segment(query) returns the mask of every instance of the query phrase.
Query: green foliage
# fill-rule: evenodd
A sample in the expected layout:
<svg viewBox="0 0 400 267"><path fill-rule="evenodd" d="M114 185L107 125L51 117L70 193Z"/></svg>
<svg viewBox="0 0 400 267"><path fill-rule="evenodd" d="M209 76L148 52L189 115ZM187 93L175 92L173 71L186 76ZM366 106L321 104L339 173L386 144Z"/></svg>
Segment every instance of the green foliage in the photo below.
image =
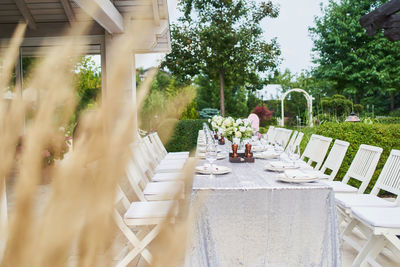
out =
<svg viewBox="0 0 400 267"><path fill-rule="evenodd" d="M166 149L170 152L185 151L189 151L193 150L196 146L197 142L198 131L203 128L203 123L208 121L207 120L199 119L197 120L180 120L177 124L171 138L166 145Z"/></svg>
<svg viewBox="0 0 400 267"><path fill-rule="evenodd" d="M335 117L339 118L348 115L352 109L353 104L350 100L346 99L346 97L345 96L336 94L331 97L326 97L321 100L321 105L323 109L326 113L330 113L334 115Z"/></svg>
<svg viewBox="0 0 400 267"><path fill-rule="evenodd" d="M374 123L387 124L400 124L400 117L376 117L378 118L374 118L373 121Z"/></svg>
<svg viewBox="0 0 400 267"><path fill-rule="evenodd" d="M140 128L151 130L156 128L161 122L159 118L162 112L166 109L168 102L172 99L179 93L188 88L185 84L180 82L172 75L162 70L159 70L156 75L154 80L151 85L150 90L145 100L143 107L140 112ZM181 118L186 119L197 119L199 115L197 111L197 103L195 99L187 106L181 117Z"/></svg>
<svg viewBox="0 0 400 267"><path fill-rule="evenodd" d="M101 73L99 68L94 61L92 56L86 56L81 58L76 67L78 71L76 75L77 85L77 90L78 102L76 110L77 115L81 112L79 111L86 109L87 107L95 105L98 96L101 90Z"/></svg>
<svg viewBox="0 0 400 267"><path fill-rule="evenodd" d="M400 61L400 43L387 40L380 31L376 36L368 36L359 22L360 17L368 13L378 6L387 1L381 0L362 0L358 1L344 0L330 0L328 5L323 11L323 15L315 20L316 26L309 29L314 42L314 55L313 62L317 65L312 72L314 78L331 82L331 89L327 94L342 94L353 99L355 104L375 105L377 113L387 113L390 108L394 108L394 104L400 96L400 65L396 63Z"/></svg>
<svg viewBox="0 0 400 267"><path fill-rule="evenodd" d="M236 0L231 1L209 0L184 0L179 3L184 15L177 24L171 25L172 51L161 65L167 68L181 81L190 83L192 78L199 77L196 81L201 90L198 95L198 104L199 110L206 107L217 108L220 103L220 88L224 93L228 113L235 113L237 105L241 105L238 101L234 101L237 95L241 96L241 88L253 90L262 88L264 82L261 74L276 67L280 51L275 39L269 42L264 41L263 32L260 26L261 20L268 17L274 17L278 16L278 11L270 1L259 3L254 1ZM224 80L224 87L220 83L220 79ZM221 106L221 112L226 105ZM243 112L243 106L239 112Z"/></svg>
<svg viewBox="0 0 400 267"><path fill-rule="evenodd" d="M383 124L375 124L353 123L347 122L349 123L328 123L312 128L308 127L301 130L305 135L302 141L301 146L302 151L303 151L312 133L346 141L350 143L350 145L339 172L338 173L336 179L341 180L344 176L348 169L360 145L364 144L376 146L383 148L383 152L373 177L368 187L367 192L371 190L383 167L392 149L400 149L400 124L385 125Z"/></svg>

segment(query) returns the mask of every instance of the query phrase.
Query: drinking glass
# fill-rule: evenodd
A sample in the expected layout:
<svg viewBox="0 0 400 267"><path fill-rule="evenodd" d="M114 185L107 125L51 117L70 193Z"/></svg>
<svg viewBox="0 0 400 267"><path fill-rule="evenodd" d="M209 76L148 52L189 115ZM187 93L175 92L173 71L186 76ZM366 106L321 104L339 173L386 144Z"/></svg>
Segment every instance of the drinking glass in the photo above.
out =
<svg viewBox="0 0 400 267"><path fill-rule="evenodd" d="M289 158L292 160L294 168L296 166L296 162L299 160L300 156L300 150L299 145L292 145L289 150Z"/></svg>
<svg viewBox="0 0 400 267"><path fill-rule="evenodd" d="M206 159L210 164L211 171L210 172L210 178L213 178L214 176L214 171L213 164L217 159L217 148L213 142L209 142L211 143L207 144L206 151Z"/></svg>
<svg viewBox="0 0 400 267"><path fill-rule="evenodd" d="M280 159L283 152L284 152L284 148L283 143L281 140L276 140L274 145L274 149L275 151L279 156Z"/></svg>

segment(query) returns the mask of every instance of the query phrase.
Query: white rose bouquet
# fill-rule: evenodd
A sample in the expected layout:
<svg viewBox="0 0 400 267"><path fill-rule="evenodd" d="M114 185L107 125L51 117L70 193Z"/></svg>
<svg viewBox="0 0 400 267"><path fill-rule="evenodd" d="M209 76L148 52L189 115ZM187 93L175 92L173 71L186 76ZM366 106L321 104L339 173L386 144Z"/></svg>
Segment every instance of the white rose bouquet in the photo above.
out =
<svg viewBox="0 0 400 267"><path fill-rule="evenodd" d="M225 119L225 118L221 117L223 116L216 115L214 116L210 119L207 121L210 123L211 127L214 131L219 131L219 130L222 126Z"/></svg>
<svg viewBox="0 0 400 267"><path fill-rule="evenodd" d="M229 117L227 118L226 118L223 124L224 130L224 135L231 141L235 138L246 139L251 138L253 135L253 129L252 129L250 121L246 119L240 119L240 118L235 121L233 118Z"/></svg>

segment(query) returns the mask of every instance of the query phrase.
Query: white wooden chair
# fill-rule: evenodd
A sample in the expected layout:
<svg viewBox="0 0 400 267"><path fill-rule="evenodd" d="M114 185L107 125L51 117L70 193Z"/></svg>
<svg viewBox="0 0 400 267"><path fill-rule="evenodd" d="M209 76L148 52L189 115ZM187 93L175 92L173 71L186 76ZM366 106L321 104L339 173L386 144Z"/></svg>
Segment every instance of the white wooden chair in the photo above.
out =
<svg viewBox="0 0 400 267"><path fill-rule="evenodd" d="M286 147L285 151L286 153L289 152L290 149L294 144L295 143L298 132L299 131L294 131Z"/></svg>
<svg viewBox="0 0 400 267"><path fill-rule="evenodd" d="M171 181L180 180L182 176L181 175L182 171L181 170L177 171L165 172L155 173L154 171L154 167L145 159L146 157L141 154L142 152L142 145L140 145L140 142L136 142L135 144L131 144L131 148L133 153L133 160L135 161L136 165L145 176L148 182L149 181L155 182L160 181Z"/></svg>
<svg viewBox="0 0 400 267"><path fill-rule="evenodd" d="M313 134L310 139L301 157L301 159L306 161L308 165L312 166L312 164L315 164L314 168L315 170L319 170L324 160L330 145L332 138L322 136Z"/></svg>
<svg viewBox="0 0 400 267"><path fill-rule="evenodd" d="M186 159L166 160L162 160L161 162L157 162L157 158L154 154L155 152L151 148L148 142L148 138L144 138L140 140L139 141L139 146L138 148L140 152L139 153L143 158L146 163L146 165L150 167L150 171L151 170L155 173L160 173L179 172L182 170L186 162Z"/></svg>
<svg viewBox="0 0 400 267"><path fill-rule="evenodd" d="M336 139L329 153L327 158L321 168L320 171L323 175L328 170L332 171L329 175L325 175L327 176L325 177L331 181L333 181L337 174L340 168L349 146L349 143L345 141L340 140Z"/></svg>
<svg viewBox="0 0 400 267"><path fill-rule="evenodd" d="M349 168L342 181L320 181L333 187L334 193L358 193L362 194L367 187L373 175L381 154L382 152L382 148L362 144L359 148ZM351 177L352 178L361 182L361 184L359 188L351 186L348 183Z"/></svg>
<svg viewBox="0 0 400 267"><path fill-rule="evenodd" d="M295 146L299 146L301 142L304 135L304 133L300 132L299 132L296 138L296 140L295 140L293 145Z"/></svg>
<svg viewBox="0 0 400 267"><path fill-rule="evenodd" d="M149 134L149 137L153 143L157 146L158 149L161 153L165 159L185 159L189 157L189 152L183 151L185 152L167 152L167 151L162 143L162 142L157 133L158 132L154 132L154 133Z"/></svg>
<svg viewBox="0 0 400 267"><path fill-rule="evenodd" d="M130 203L126 196L118 185L117 191L118 190L115 202L114 217L116 224L128 241L133 247L117 265L117 267L124 267L131 263L136 257L140 255L150 264L152 263L152 256L147 247L156 237L159 233L164 223L174 223L175 218L178 214L178 203L175 201L160 201L146 202L142 201ZM119 207L121 204L123 208L123 212L121 214Z"/></svg>
<svg viewBox="0 0 400 267"><path fill-rule="evenodd" d="M134 153L132 161L130 161L127 167L126 174L129 182L132 187L138 196L140 196L143 194L143 198L139 197L139 199L152 201L159 200L169 200L178 198L183 200L184 194L184 187L185 189L184 181L180 180L176 180L154 181L150 181L141 168L138 167L137 160L141 156Z"/></svg>
<svg viewBox="0 0 400 267"><path fill-rule="evenodd" d="M269 126L267 133L263 135L264 138L268 140L268 142L274 142L275 138L275 133L276 135L275 128L274 126Z"/></svg>
<svg viewBox="0 0 400 267"><path fill-rule="evenodd" d="M283 146L283 148L286 148L287 144L289 141L290 137L292 133L292 130L287 129L283 128L275 128L275 139L274 137L275 142L276 142Z"/></svg>
<svg viewBox="0 0 400 267"><path fill-rule="evenodd" d="M353 267L364 266L368 266L367 262L374 266L381 266L375 260L378 255L382 252L385 247L391 251L396 258L399 265L400 265L400 240L398 237L400 234L400 207L391 208L379 207L355 207L351 209L351 215L353 219L352 223L356 224L358 229L359 229L364 233L367 238L367 242L362 247L354 242L352 246L359 251L352 264ZM344 239L349 243L349 238Z"/></svg>
<svg viewBox="0 0 400 267"><path fill-rule="evenodd" d="M335 194L336 203L345 220L350 220L342 235L343 240L359 251L359 253L352 266L359 266L371 252L372 261L386 245L396 246L395 252L400 257L400 240L395 236L400 234L400 150L392 150L390 155L383 168L370 194ZM356 226L368 239L366 245L362 248L351 238L350 234ZM377 196L381 189L396 196L395 201L390 201Z"/></svg>

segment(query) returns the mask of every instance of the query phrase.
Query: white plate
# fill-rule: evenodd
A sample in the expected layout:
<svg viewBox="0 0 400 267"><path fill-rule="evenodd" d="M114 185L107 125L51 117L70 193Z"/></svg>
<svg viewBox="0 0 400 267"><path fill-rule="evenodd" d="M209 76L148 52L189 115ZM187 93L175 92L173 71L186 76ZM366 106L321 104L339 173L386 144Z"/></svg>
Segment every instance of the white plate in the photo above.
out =
<svg viewBox="0 0 400 267"><path fill-rule="evenodd" d="M282 182L295 183L304 183L313 182L319 180L318 178L290 178L283 174L279 174L278 176L277 174L277 180L284 181Z"/></svg>
<svg viewBox="0 0 400 267"><path fill-rule="evenodd" d="M206 159L206 157L205 153L197 153L196 157L200 159ZM218 153L217 156L217 160L223 159L226 158L226 155Z"/></svg>
<svg viewBox="0 0 400 267"><path fill-rule="evenodd" d="M286 164L281 166L276 166L278 165L276 162L271 164L277 164L274 166L269 163L264 166L264 169L270 171L281 171L297 169L300 167L297 165L294 166L290 164Z"/></svg>
<svg viewBox="0 0 400 267"><path fill-rule="evenodd" d="M197 150L198 153L205 153L206 151L206 147L200 146L202 147L198 147ZM217 152L221 152L222 150L223 149L219 148L218 147Z"/></svg>
<svg viewBox="0 0 400 267"><path fill-rule="evenodd" d="M253 155L254 158L263 159L275 159L279 157L279 155L277 154L266 152L254 152Z"/></svg>
<svg viewBox="0 0 400 267"><path fill-rule="evenodd" d="M228 173L232 171L229 167L224 166L220 166L214 165L213 164L214 170L213 174L218 175L224 174ZM211 174L211 169L209 165L207 164L208 165L198 166L195 169L195 170L197 173L204 174Z"/></svg>

